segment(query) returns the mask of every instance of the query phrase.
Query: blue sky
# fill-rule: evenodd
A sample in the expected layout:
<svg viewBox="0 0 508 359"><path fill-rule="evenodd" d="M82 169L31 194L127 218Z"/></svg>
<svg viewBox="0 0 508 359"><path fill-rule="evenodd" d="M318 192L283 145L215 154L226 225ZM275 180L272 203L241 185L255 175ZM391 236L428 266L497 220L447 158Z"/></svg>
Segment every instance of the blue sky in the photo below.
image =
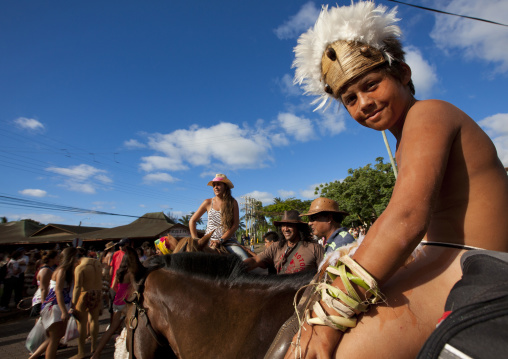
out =
<svg viewBox="0 0 508 359"><path fill-rule="evenodd" d="M291 83L295 71L291 67L297 37L314 23L323 3L303 1L130 1L27 1L0 2L0 195L53 204L134 216L150 212L164 211L179 216L195 211L203 200L212 196L212 189L205 184L217 173L225 173L234 183L233 195L242 203L242 196L251 196L269 205L274 197L314 199L314 186L347 177L347 170L374 163L376 157L388 158L381 134L358 126L344 110L335 105L324 112L313 112L312 99ZM508 28L398 5L408 62L412 69L418 99L439 98L455 104L475 119L494 141L503 164L508 167L508 112L506 96L508 65ZM31 218L42 222L109 227L130 223L134 218L58 211L14 205L0 198L0 215L12 220ZM411 3L505 23L508 5L505 0L455 0L447 1L407 0ZM397 4L387 1L378 1L392 9ZM348 0L328 3L346 5ZM393 149L394 139L388 134Z"/></svg>

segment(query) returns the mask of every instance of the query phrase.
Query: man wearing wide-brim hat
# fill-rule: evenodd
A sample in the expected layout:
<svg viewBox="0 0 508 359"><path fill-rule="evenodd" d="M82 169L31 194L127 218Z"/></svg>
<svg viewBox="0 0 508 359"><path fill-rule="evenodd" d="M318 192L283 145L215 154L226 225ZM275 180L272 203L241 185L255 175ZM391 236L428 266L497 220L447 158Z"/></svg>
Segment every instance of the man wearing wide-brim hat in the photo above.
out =
<svg viewBox="0 0 508 359"><path fill-rule="evenodd" d="M348 213L340 210L337 202L331 199L320 197L313 201L308 212L301 215L302 216L309 216L309 225L311 228L312 234L320 238L324 237L327 239L325 245L325 256L330 253L346 245L354 242L355 238L349 233L347 228L340 226L344 216L348 215Z"/></svg>
<svg viewBox="0 0 508 359"><path fill-rule="evenodd" d="M258 267L266 268L270 265L274 266L278 274L294 273L306 270L317 271L319 264L323 258L324 250L322 246L312 241L308 225L300 219L298 211L295 210L285 211L281 221L274 221L274 225L280 228L282 235L281 240L277 243L265 249L262 253L257 256L243 260L250 270Z"/></svg>

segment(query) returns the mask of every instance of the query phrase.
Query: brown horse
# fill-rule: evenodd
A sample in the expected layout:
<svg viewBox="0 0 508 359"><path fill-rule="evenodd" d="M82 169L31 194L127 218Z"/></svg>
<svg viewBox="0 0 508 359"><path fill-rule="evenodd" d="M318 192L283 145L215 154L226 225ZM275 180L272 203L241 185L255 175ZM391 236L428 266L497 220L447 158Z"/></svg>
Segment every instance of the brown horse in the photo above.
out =
<svg viewBox="0 0 508 359"><path fill-rule="evenodd" d="M231 243L221 244L216 248L212 248L208 246L208 242L212 235L213 231L200 238L195 238L187 237L180 239L177 243L174 248L173 253L192 252L200 252L220 254L229 254L229 253L224 246L231 245L235 245L240 246L246 253L250 258L256 254L247 248L237 243Z"/></svg>
<svg viewBox="0 0 508 359"><path fill-rule="evenodd" d="M128 331L127 344L131 357L139 359L164 358L262 358L267 350L280 327L294 312L293 300L297 290L312 280L314 273L310 272L288 275L270 276L247 273L242 261L234 255L221 256L207 253L181 253L150 258L142 266L133 250L128 248L129 269L135 276L134 292L126 319Z"/></svg>

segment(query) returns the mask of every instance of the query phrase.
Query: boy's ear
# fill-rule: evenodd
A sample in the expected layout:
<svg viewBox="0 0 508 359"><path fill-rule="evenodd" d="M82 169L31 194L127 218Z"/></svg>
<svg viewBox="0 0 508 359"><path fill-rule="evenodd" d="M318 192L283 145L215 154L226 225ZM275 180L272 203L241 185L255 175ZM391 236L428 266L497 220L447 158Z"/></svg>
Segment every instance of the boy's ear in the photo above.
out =
<svg viewBox="0 0 508 359"><path fill-rule="evenodd" d="M411 69L405 62L401 62L402 71L403 71L402 81L403 85L408 85L411 79L412 74Z"/></svg>

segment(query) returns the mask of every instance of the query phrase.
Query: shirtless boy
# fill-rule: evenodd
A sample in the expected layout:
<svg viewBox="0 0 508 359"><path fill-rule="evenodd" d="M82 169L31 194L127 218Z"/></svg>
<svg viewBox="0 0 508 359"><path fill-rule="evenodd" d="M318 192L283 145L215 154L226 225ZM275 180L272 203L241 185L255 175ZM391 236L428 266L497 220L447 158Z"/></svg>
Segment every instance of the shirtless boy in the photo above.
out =
<svg viewBox="0 0 508 359"><path fill-rule="evenodd" d="M340 101L359 124L378 131L389 130L397 140L396 153L398 176L389 205L369 231L352 258L375 278L387 302L371 307L369 311L358 317L357 326L343 333L327 326L305 324L301 336L302 358L414 358L442 315L445 301L450 289L461 278L460 257L469 247L508 252L508 177L489 138L469 116L451 104L436 100L415 100L410 68L404 61L404 54L399 40L400 30L396 24L395 12L369 2L364 2L346 7L328 9L324 8L315 26L301 36L295 49L296 81L302 84L307 93L320 96L322 108L330 98ZM405 263L420 243L425 244L410 264ZM341 280L338 276L331 285L345 291ZM338 313L323 303L322 308L331 316ZM291 347L285 357L295 358ZM362 295L365 291L356 286L356 291Z"/></svg>

